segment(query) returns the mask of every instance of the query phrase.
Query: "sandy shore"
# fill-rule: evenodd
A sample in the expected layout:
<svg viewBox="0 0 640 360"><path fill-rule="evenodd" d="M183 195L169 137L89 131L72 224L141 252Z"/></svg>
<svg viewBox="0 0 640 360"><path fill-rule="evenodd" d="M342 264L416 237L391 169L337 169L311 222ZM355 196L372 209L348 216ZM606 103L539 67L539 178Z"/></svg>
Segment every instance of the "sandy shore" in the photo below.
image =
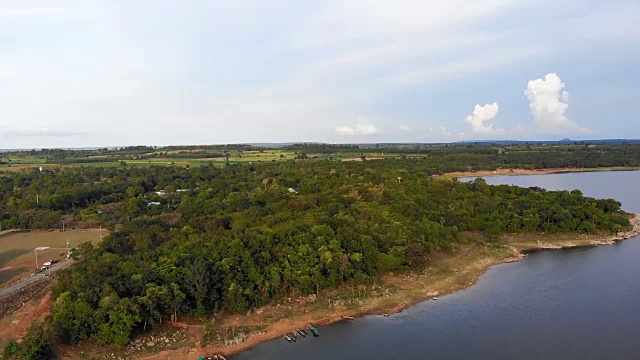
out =
<svg viewBox="0 0 640 360"><path fill-rule="evenodd" d="M609 236L577 234L551 235L534 234L516 235L506 235L498 244L484 245L473 244L460 246L454 253L433 255L429 261L430 265L421 273L390 274L384 277L376 295L363 295L354 307L344 303L339 294L356 290L344 288L329 294L321 294L321 298L314 301L294 300L273 306L268 306L253 313L226 317L219 326L225 328L245 326L262 326L263 330L251 334L242 342L229 346L203 346L197 342L194 347L187 349L168 350L145 355L139 354L135 358L152 359L192 359L198 356L219 353L227 355L244 351L271 339L280 338L298 328L305 328L311 323L320 326L346 320L345 316L381 315L383 313L396 313L423 301L455 292L473 285L481 275L494 265L518 261L526 257L527 253L540 250L607 245L640 235L640 215L635 215L631 221L633 228L629 231ZM326 306L327 299L333 306Z"/></svg>
<svg viewBox="0 0 640 360"><path fill-rule="evenodd" d="M456 172L447 173L439 176L440 177L455 178L470 177L502 176L507 175L536 175L547 174L562 173L585 172L608 171L633 171L640 170L640 168L630 167L603 167L601 168L557 168L535 169L506 169L488 170L478 171Z"/></svg>

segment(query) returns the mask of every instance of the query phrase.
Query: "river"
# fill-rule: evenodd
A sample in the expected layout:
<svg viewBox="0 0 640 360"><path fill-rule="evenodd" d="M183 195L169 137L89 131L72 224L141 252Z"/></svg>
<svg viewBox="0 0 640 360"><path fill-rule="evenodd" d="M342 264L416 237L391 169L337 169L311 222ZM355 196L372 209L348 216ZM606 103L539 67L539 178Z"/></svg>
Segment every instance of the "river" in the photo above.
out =
<svg viewBox="0 0 640 360"><path fill-rule="evenodd" d="M320 338L307 337L291 344L281 339L272 340L233 357L233 359L323 360L358 359L638 359L640 353L640 237L613 245L600 247L537 252L520 262L495 266L482 276L475 286L441 298L437 301L426 301L390 317L368 316L320 328ZM549 190L578 188L587 196L614 198L622 202L625 210L640 213L640 171L630 172L605 172L486 177L489 184L511 184L528 187L539 186Z"/></svg>

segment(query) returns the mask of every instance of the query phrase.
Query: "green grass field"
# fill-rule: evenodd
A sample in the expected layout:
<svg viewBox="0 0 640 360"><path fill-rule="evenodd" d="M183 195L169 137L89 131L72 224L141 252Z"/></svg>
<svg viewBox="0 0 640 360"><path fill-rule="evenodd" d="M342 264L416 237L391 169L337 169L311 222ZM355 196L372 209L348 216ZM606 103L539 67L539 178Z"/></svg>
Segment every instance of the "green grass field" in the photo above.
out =
<svg viewBox="0 0 640 360"><path fill-rule="evenodd" d="M152 152L136 156L132 159L123 160L127 165L144 166L159 165L192 166L198 166L211 162L215 165L223 167L226 162L233 163L266 162L293 160L297 155L295 152L275 149L261 152L257 151L238 151L234 150L228 151L228 159L219 151L203 151L197 152L204 157L194 158L187 158L164 157L143 158L152 155L159 156L158 152ZM120 160L116 159L112 161L104 161L108 156L99 155L81 158L77 159L84 162L59 164L51 163L47 163L45 158L27 157L21 157L9 155L3 159L9 163L0 165L0 171L18 171L25 168L64 166L74 166L101 167L122 166ZM166 155L174 155L185 151L169 151ZM211 154L210 158L206 154Z"/></svg>

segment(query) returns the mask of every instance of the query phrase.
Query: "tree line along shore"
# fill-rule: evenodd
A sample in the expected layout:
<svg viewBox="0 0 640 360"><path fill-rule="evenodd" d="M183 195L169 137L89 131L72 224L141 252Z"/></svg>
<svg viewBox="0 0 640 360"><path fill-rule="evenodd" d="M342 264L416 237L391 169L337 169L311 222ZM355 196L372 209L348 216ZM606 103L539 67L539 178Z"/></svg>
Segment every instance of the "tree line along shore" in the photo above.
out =
<svg viewBox="0 0 640 360"><path fill-rule="evenodd" d="M576 234L587 236L604 236L631 229L630 216L621 210L618 200L585 198L580 191L547 191L543 189L488 185L481 178L469 183L434 178L433 162L417 157L355 162L297 160L265 163L228 164L222 167L209 163L189 168L169 165L157 166L76 167L36 168L6 173L0 179L0 223L3 228L56 228L64 221L78 226L89 221L109 228L110 233L100 245L87 244L78 248L78 263L59 274L52 291L54 303L51 316L26 341L36 336L68 344L88 341L102 346L124 347L135 337L164 322L186 317L191 319L240 313L267 306L282 299L327 293L339 287L374 284L391 273L424 270L436 256L454 256L459 249L480 244L499 244L504 234Z"/></svg>

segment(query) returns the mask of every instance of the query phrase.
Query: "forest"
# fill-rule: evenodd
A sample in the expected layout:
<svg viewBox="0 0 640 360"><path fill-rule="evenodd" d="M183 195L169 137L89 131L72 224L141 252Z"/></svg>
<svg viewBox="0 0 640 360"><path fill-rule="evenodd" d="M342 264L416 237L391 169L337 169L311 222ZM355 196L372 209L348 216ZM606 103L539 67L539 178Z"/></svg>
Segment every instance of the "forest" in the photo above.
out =
<svg viewBox="0 0 640 360"><path fill-rule="evenodd" d="M555 232L614 232L630 226L618 200L585 198L580 191L547 191L543 189L488 185L481 178L470 182L434 178L434 164L447 163L446 157L464 156L466 165L477 155L451 154L436 157L344 162L324 160L302 160L255 164L230 164L220 167L211 163L189 168L174 166L62 167L6 172L0 179L0 226L6 228L40 229L58 228L64 219L80 224L90 222L108 227L112 233L99 245L86 244L75 251L76 265L60 272L53 290L54 305L48 328L59 342L73 344L87 339L103 345L125 346L134 336L165 320L182 316L207 316L220 312L243 312L282 298L316 293L342 285L374 281L387 272L421 267L426 253L450 249L454 243L466 243L468 231L480 233L493 240L502 233ZM451 161L452 171L463 166ZM549 156L543 161L556 162L556 157Z"/></svg>

